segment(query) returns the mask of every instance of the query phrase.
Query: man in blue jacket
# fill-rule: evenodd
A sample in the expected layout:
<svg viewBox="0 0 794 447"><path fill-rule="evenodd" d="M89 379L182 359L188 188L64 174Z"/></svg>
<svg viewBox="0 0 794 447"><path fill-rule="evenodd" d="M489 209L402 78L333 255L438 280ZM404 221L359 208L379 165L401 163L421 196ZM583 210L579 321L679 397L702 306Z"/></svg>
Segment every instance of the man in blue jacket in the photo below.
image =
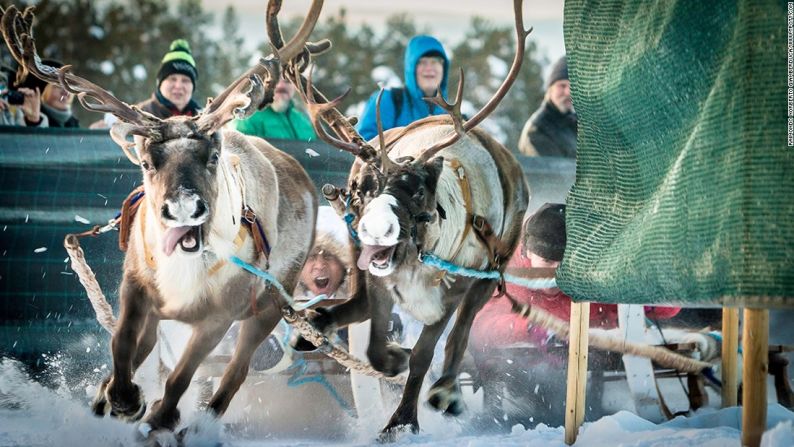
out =
<svg viewBox="0 0 794 447"><path fill-rule="evenodd" d="M422 99L424 97L433 97L439 89L446 99L449 60L443 47L437 39L426 35L418 35L410 40L406 49L404 69L405 87L385 90L381 101L381 118L384 131L391 128L404 126L428 116L446 113L443 109ZM376 103L378 92L375 92L369 99L362 114L358 129L359 133L367 140L377 136Z"/></svg>

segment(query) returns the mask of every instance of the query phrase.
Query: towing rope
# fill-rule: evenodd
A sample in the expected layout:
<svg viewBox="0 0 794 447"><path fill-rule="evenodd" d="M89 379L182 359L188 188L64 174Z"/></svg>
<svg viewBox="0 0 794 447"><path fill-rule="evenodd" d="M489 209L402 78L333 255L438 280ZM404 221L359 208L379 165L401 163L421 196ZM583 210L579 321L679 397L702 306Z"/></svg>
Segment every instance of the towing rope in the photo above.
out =
<svg viewBox="0 0 794 447"><path fill-rule="evenodd" d="M231 261L252 273L265 279L272 284L287 301L289 305L282 307L283 318L297 329L303 337L314 345L322 352L350 370L365 375L398 384L405 384L405 376L387 377L377 371L370 365L351 355L344 349L331 342L327 337L312 326L308 319L307 312L304 308L294 309L292 305L294 300L274 277L268 273L258 269L233 256ZM101 326L111 334L114 333L117 321L112 309L100 287L92 270L87 263L84 252L79 243L79 237L88 236L95 236L115 228L116 222L113 220L104 227L97 226L86 232L78 234L67 234L64 240L64 246L71 260L71 266L84 288Z"/></svg>

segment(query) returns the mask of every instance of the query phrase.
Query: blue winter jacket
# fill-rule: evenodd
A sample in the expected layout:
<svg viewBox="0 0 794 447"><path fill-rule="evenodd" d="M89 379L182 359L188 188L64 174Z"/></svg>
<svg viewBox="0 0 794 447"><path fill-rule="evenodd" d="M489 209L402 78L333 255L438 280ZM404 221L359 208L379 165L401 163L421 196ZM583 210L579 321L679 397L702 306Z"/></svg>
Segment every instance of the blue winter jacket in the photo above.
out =
<svg viewBox="0 0 794 447"><path fill-rule="evenodd" d="M396 117L395 103L392 97L391 89L385 90L381 101L381 119L384 131L396 127L405 126L415 121L431 115L442 114L446 112L436 105L428 103L422 99L424 95L419 88L416 79L416 67L420 58L430 53L442 56L444 60L444 70L440 87L442 95L447 99L447 83L449 67L449 59L440 42L431 36L419 35L410 40L405 52L404 71L405 86L403 92L403 99L400 114ZM369 99L362 114L358 129L359 133L367 140L377 136L376 107L376 101L379 92L375 92Z"/></svg>

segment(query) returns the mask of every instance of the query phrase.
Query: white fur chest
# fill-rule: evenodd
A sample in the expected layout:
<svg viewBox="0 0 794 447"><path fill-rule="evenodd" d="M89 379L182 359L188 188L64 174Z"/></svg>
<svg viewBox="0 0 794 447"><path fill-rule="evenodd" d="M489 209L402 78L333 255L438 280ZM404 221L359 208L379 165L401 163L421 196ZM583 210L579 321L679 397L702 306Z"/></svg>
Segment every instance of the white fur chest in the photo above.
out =
<svg viewBox="0 0 794 447"><path fill-rule="evenodd" d="M414 275L415 271L412 269L405 269L395 273L396 276L395 281L390 287L391 291L396 303L403 309L419 321L427 325L435 323L443 317L445 309L443 302L443 287L428 287L427 282L419 279Z"/></svg>

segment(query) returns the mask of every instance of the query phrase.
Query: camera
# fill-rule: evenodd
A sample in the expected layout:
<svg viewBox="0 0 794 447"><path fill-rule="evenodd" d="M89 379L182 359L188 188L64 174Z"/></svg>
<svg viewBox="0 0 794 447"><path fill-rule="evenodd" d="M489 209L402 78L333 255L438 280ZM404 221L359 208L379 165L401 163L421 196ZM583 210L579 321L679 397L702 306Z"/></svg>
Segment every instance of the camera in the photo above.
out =
<svg viewBox="0 0 794 447"><path fill-rule="evenodd" d="M16 91L9 91L6 96L7 102L12 105L19 105L23 104L25 99L25 95L20 92Z"/></svg>

